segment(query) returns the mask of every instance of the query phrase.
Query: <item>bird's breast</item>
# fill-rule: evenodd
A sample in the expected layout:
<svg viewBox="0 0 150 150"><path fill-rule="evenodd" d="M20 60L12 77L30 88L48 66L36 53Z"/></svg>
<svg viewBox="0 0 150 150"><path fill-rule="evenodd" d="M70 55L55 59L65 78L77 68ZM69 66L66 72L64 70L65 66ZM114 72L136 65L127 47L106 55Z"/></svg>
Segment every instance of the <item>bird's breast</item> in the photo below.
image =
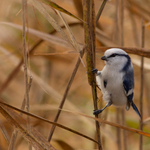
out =
<svg viewBox="0 0 150 150"><path fill-rule="evenodd" d="M127 100L127 98L124 91L122 79L123 74L122 74L119 72L113 70L109 70L109 72L104 70L103 69L102 74L100 80L101 80L100 83L103 95L103 100L107 102L111 100L113 104L113 105L117 106L121 106L126 104ZM107 80L107 85L106 83Z"/></svg>

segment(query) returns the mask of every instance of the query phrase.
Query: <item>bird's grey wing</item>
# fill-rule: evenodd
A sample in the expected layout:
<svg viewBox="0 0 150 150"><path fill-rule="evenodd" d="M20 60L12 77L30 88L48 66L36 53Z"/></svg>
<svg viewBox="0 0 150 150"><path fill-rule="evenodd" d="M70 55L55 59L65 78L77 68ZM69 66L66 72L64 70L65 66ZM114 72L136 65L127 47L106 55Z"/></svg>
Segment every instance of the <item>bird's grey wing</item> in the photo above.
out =
<svg viewBox="0 0 150 150"><path fill-rule="evenodd" d="M125 75L123 78L123 85L125 92L126 95L129 102L132 103L133 102L134 90L133 92L134 88L134 78L131 76Z"/></svg>
<svg viewBox="0 0 150 150"><path fill-rule="evenodd" d="M130 108L130 104L132 107L139 116L141 119L141 116L138 109L134 103L133 101L134 91L133 92L134 88L134 76L133 72L129 72L129 73L124 75L123 80L123 86L127 97L127 101L128 100L126 109L128 110Z"/></svg>

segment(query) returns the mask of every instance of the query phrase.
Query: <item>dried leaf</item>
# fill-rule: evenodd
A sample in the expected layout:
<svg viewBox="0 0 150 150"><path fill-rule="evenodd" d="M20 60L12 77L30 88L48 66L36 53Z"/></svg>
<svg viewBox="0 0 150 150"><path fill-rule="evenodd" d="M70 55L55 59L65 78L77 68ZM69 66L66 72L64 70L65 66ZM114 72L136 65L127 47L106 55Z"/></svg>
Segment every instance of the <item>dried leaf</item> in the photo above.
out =
<svg viewBox="0 0 150 150"><path fill-rule="evenodd" d="M62 39L53 35L52 35L45 33L39 31L31 28L28 28L28 33L36 36L52 44L55 44L61 46L65 48L69 48L67 47L71 48L71 45L69 43ZM22 26L20 25L18 25L13 23L5 22L1 22L0 24L8 25L17 29L22 30Z"/></svg>
<svg viewBox="0 0 150 150"><path fill-rule="evenodd" d="M70 39L58 24L56 20L52 17L51 16L42 3L36 0L30 0L31 4L39 10L42 14L48 21L55 29L59 34L60 32L60 34L65 41L66 41L74 47L71 40Z"/></svg>
<svg viewBox="0 0 150 150"><path fill-rule="evenodd" d="M70 29L70 28L65 20L60 12L58 10L56 11L59 16L63 22L67 30L70 37L72 43L74 47L77 52L80 52L80 47L73 34L71 30ZM80 58L80 53L79 55L80 59L84 67L85 67L85 65L81 57Z"/></svg>
<svg viewBox="0 0 150 150"><path fill-rule="evenodd" d="M8 133L5 127L4 127L2 122L1 121L0 119L0 129L8 145L10 142L10 138Z"/></svg>
<svg viewBox="0 0 150 150"><path fill-rule="evenodd" d="M70 13L70 12L66 10L60 6L56 4L56 3L49 0L37 0L40 1L43 3L44 3L49 6L53 7L53 8L62 12L66 14L79 20L85 23L83 20Z"/></svg>
<svg viewBox="0 0 150 150"><path fill-rule="evenodd" d="M17 128L17 129L28 142L32 144L32 145L35 149L44 150L56 150L40 133L32 127L31 128L30 134L27 130L27 123L20 115L10 108L8 106L1 104L0 109L1 114L16 128Z"/></svg>

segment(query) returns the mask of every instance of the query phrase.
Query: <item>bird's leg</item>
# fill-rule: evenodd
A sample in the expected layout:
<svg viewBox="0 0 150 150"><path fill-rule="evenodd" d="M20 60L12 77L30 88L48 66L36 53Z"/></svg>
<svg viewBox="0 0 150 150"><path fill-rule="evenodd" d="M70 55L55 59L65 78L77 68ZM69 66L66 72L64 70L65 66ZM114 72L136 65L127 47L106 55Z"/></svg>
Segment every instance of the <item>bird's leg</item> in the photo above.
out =
<svg viewBox="0 0 150 150"><path fill-rule="evenodd" d="M112 105L112 101L109 101L105 106L104 108L96 110L94 110L93 115L97 115L103 111L103 110L111 105Z"/></svg>

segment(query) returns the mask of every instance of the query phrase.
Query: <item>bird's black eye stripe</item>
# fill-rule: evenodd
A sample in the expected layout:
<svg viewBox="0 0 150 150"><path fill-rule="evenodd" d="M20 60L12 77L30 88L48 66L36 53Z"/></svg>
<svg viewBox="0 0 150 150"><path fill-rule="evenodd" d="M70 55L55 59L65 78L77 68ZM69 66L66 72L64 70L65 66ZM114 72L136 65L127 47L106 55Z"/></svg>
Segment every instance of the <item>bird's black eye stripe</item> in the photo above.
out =
<svg viewBox="0 0 150 150"><path fill-rule="evenodd" d="M118 54L115 53L109 56L110 57L114 57L118 55Z"/></svg>
<svg viewBox="0 0 150 150"><path fill-rule="evenodd" d="M108 58L118 56L130 57L129 56L125 54L121 54L113 53L113 54L108 57Z"/></svg>

